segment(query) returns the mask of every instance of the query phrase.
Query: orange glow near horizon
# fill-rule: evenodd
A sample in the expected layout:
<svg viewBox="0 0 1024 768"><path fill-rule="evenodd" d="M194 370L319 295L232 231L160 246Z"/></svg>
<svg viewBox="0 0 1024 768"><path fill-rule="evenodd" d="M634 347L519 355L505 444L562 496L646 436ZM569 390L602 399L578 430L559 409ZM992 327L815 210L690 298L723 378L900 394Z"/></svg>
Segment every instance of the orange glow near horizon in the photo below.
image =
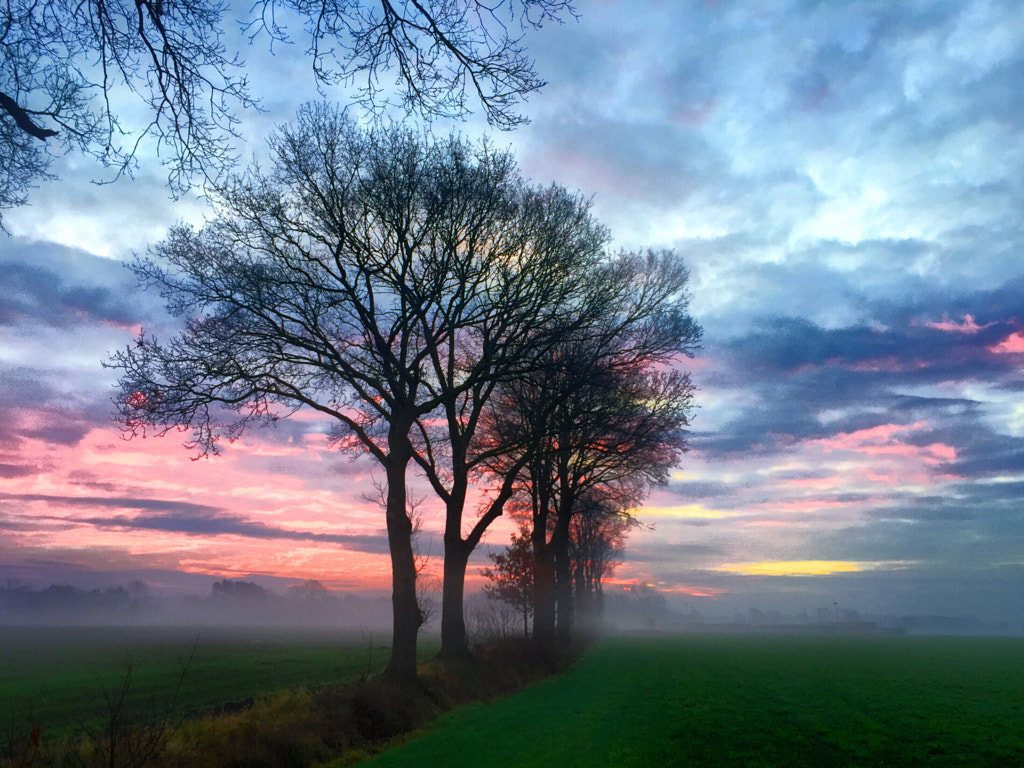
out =
<svg viewBox="0 0 1024 768"><path fill-rule="evenodd" d="M714 569L719 572L753 576L818 576L874 570L888 566L906 566L904 562L897 563L809 560L807 561L788 561L749 563L726 564Z"/></svg>
<svg viewBox="0 0 1024 768"><path fill-rule="evenodd" d="M696 519L717 519L735 516L737 513L711 509L707 509L697 504L668 507L643 507L633 510L632 513L641 516L676 518L685 519L689 518Z"/></svg>
<svg viewBox="0 0 1024 768"><path fill-rule="evenodd" d="M640 584L656 589L659 593L666 594L714 599L727 592L723 588L685 584L668 584L660 581L654 584L641 578L635 579L616 577L606 577L603 582L604 588L618 588L625 592L629 592Z"/></svg>
<svg viewBox="0 0 1024 768"><path fill-rule="evenodd" d="M382 479L371 460L353 460L329 445L323 418L297 411L284 428L253 431L208 460L198 461L182 445L183 434L124 442L115 428L92 428L72 447L26 437L19 460L34 471L4 479L4 511L14 523L0 548L0 555L10 562L39 558L72 563L96 572L150 568L236 578L257 576L319 581L334 589L389 590L390 569L381 510L363 497L374 494L372 481ZM909 441L932 428L926 420L906 424L887 424L811 440L792 440L778 462L749 474L732 470L717 478L700 470L675 473L673 480L699 482L703 479L750 490L750 496L711 502L655 492L649 504L632 512L663 531L677 524L684 532L666 539L688 546L702 541L707 530L731 539L731 558L748 546L763 553L765 541L779 554L819 530L848 526L894 487L928 486L951 478L942 474L956 450L938 441L916 446ZM749 575L823 575L869 569L870 563L816 560L745 564L701 555L698 569ZM424 497L424 524L431 572L440 571L443 513L433 493L410 473L414 497ZM715 599L723 590L689 583L655 582L659 591ZM484 540L493 548L505 546L514 524L503 517ZM45 415L26 411L18 417L37 428L45 427ZM627 546L642 549L652 535L640 531ZM640 574L627 555L619 576ZM471 566L466 584L471 590L483 583ZM466 526L475 518L475 497L467 505Z"/></svg>

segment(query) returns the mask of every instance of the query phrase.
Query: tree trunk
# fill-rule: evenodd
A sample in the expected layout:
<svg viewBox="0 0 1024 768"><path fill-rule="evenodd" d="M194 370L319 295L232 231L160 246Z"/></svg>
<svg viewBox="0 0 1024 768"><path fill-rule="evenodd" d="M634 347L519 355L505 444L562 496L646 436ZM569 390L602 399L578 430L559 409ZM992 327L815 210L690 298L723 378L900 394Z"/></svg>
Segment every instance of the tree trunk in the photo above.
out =
<svg viewBox="0 0 1024 768"><path fill-rule="evenodd" d="M566 547L565 548L560 552L556 550L555 555L555 579L557 608L556 619L556 636L559 641L568 642L572 640L574 619L573 582L571 568L571 561Z"/></svg>
<svg viewBox="0 0 1024 768"><path fill-rule="evenodd" d="M547 524L551 494L551 486L549 466L544 454L539 454L530 467L533 513L531 540L533 547L535 569L534 576L534 641L542 645L554 644L555 632L555 573L551 550L548 545L547 534Z"/></svg>
<svg viewBox="0 0 1024 768"><path fill-rule="evenodd" d="M541 644L552 644L555 637L555 571L550 550L547 546L546 535L542 528L539 537L535 534L533 538L535 561L534 605L534 640Z"/></svg>
<svg viewBox="0 0 1024 768"><path fill-rule="evenodd" d="M564 642L570 641L572 637L573 620L572 567L569 549L570 529L574 499L571 492L563 491L556 517L554 530L552 534L550 546L554 561L556 601L557 605L555 634L557 639ZM568 484L563 480L560 487L567 488Z"/></svg>
<svg viewBox="0 0 1024 768"><path fill-rule="evenodd" d="M592 619L590 593L586 585L585 566L581 563L577 563L573 571L574 612L576 628L581 635L586 636L592 634Z"/></svg>
<svg viewBox="0 0 1024 768"><path fill-rule="evenodd" d="M451 539L445 535L444 572L442 602L441 647L438 656L442 658L468 658L470 654L466 634L464 615L464 583L470 549L460 537Z"/></svg>
<svg viewBox="0 0 1024 768"><path fill-rule="evenodd" d="M412 524L407 511L406 467L411 457L411 446L408 441L408 430L403 434L393 421L389 438L390 453L386 464L387 490L386 519L392 570L393 637L391 656L385 673L391 677L414 681L417 676L417 636L422 619L416 597L416 572L412 541Z"/></svg>
<svg viewBox="0 0 1024 768"><path fill-rule="evenodd" d="M499 492L492 500L487 510L477 521L465 539L461 538L462 520L468 485L468 467L463 449L457 446L453 450L453 464L460 469L455 474L450 497L447 502L445 536L444 576L442 606L442 642L439 656L450 658L468 658L470 654L465 628L464 607L465 576L469 557L479 543L484 533L492 522L501 516L505 503L511 497L518 468L506 477Z"/></svg>

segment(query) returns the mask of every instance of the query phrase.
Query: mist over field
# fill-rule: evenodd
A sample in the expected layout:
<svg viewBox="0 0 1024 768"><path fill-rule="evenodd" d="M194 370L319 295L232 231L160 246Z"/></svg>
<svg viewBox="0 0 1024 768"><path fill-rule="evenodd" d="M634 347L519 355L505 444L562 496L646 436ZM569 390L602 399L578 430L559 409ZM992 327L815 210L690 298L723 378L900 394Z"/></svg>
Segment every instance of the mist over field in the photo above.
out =
<svg viewBox="0 0 1024 768"><path fill-rule="evenodd" d="M10 582L0 590L0 631L5 626L83 626L110 627L110 643L118 643L117 627L189 628L277 628L300 634L306 630L376 634L383 639L391 630L391 601L387 594L333 592L314 581L292 585L281 590L244 579L226 580L196 579L200 582L213 581L205 593L153 589L140 579L116 586L82 588L66 584L35 588ZM702 605L668 596L644 584L605 587L600 622L586 626L588 634L606 635L641 633L691 633L850 634L1024 635L1024 625L1013 623L1009 617L984 620L977 615L916 612L874 614L836 603L789 611L749 604L724 605L719 601ZM523 634L521 615L512 607L474 592L467 602L468 629L475 642L494 636L517 637ZM424 592L421 597L430 612L423 630L427 635L438 631L440 593ZM780 604L768 594L765 606Z"/></svg>
<svg viewBox="0 0 1024 768"><path fill-rule="evenodd" d="M0 590L0 624L86 625L277 626L324 628L386 632L392 623L389 597L332 593L315 583L293 587L281 594L244 580L213 582L212 589L204 594L187 593L169 594L154 591L141 581L105 588L82 589L67 585L53 585L37 590L24 586L8 586Z"/></svg>

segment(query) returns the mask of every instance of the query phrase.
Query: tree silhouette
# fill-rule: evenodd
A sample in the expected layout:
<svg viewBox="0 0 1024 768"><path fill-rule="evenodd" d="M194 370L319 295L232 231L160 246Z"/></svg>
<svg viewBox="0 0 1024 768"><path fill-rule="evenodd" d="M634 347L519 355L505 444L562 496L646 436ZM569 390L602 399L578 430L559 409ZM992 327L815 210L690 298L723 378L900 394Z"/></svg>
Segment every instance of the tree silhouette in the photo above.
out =
<svg viewBox="0 0 1024 768"><path fill-rule="evenodd" d="M467 279L462 289L470 295L478 293L486 299L476 303L473 322L453 334L453 342L437 346L430 358L428 379L442 396L440 409L419 419L412 438L416 449L413 457L445 506L444 557L444 585L442 597L441 656L459 656L469 654L464 617L464 586L468 559L490 525L499 517L514 488L514 472L505 478L469 520L469 531L463 532L471 483L487 460L511 449L482 430L485 412L501 384L521 380L547 367L547 351L558 345L566 333L593 325L604 314L609 295L618 289L602 258L606 232L589 216L589 202L556 186L533 193L520 210L533 237L524 255L501 264L490 283Z"/></svg>
<svg viewBox="0 0 1024 768"><path fill-rule="evenodd" d="M550 350L548 365L532 375L507 384L488 415L488 429L511 449L485 462L488 472L512 482L531 515L531 533L536 561L534 636L543 642L554 639L556 615L559 635L568 639L572 625L572 568L569 549L571 523L583 500L613 500L620 511L639 503L650 483L662 482L685 449L685 433L693 403L693 387L688 375L677 368L681 358L692 355L700 343L701 329L688 313L688 272L674 252L640 254L622 254L610 266L620 290L605 307L606 315L595 325L568 333Z"/></svg>
<svg viewBox="0 0 1024 768"><path fill-rule="evenodd" d="M619 508L612 498L583 498L570 523L568 554L571 563L576 623L586 631L592 631L599 627L603 610L603 579L611 574L621 557L627 532L640 523L629 513L629 508Z"/></svg>
<svg viewBox="0 0 1024 768"><path fill-rule="evenodd" d="M566 216L575 220L582 201L558 188L539 190L523 181L510 155L484 144L474 147L455 137L426 143L398 127L362 133L336 108L312 104L301 111L296 126L279 130L271 142L275 160L269 174L256 167L226 185L216 202L217 215L202 231L180 226L132 267L144 284L159 289L171 312L186 318L185 330L166 343L144 334L108 363L121 371L116 415L129 435L161 434L174 429L192 430L188 445L202 455L216 452L221 439L235 439L251 426L276 420L303 406L333 419L336 446L370 456L385 470L385 511L392 566L394 637L389 673L415 677L417 630L420 624L406 478L409 462L420 459L412 434L427 421L450 418L452 403L466 403L465 393L487 391L497 371L510 376L528 339L523 330L533 310L556 305L551 299L584 292L571 268L582 263L575 241L566 237Z"/></svg>

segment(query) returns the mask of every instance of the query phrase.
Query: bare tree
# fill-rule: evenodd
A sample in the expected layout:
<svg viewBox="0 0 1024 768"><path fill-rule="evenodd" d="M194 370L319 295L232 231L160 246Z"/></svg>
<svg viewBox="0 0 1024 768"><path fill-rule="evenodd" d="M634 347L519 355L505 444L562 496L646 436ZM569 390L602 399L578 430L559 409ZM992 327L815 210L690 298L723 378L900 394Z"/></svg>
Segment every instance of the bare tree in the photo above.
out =
<svg viewBox="0 0 1024 768"><path fill-rule="evenodd" d="M688 273L678 256L670 252L620 255L611 268L621 289L599 323L565 335L550 351L548 366L504 388L488 415L488 428L512 449L487 461L486 469L508 482L510 476L529 509L536 565L534 636L544 643L554 638L557 618L559 635L568 639L572 625L572 569L569 551L570 525L584 498L615 498L618 510L638 504L650 483L662 481L685 449L685 430L693 404L693 387L688 375L677 368L681 358L690 357L699 345L701 329L688 313ZM516 435L533 437L516 441Z"/></svg>
<svg viewBox="0 0 1024 768"><path fill-rule="evenodd" d="M590 325L603 314L608 294L614 290L610 272L602 264L606 231L589 215L589 202L560 188L551 187L534 193L522 208L532 238L523 256L498 263L486 283L465 275L462 288L473 303L473 321L455 332L430 353L428 380L438 393L439 409L418 420L413 435L416 450L413 457L445 506L444 577L441 656L461 656L469 654L464 618L464 589L468 559L491 524L503 513L504 504L512 495L516 473L509 473L489 494L475 514L466 510L471 483L488 458L510 451L510 446L481 431L484 414L499 385L520 380L546 365L547 353L569 331ZM530 441L530 435L518 435L516 441Z"/></svg>
<svg viewBox="0 0 1024 768"><path fill-rule="evenodd" d="M257 100L251 96L240 59L228 53L223 41L225 4L208 0L86 0L77 3L58 0L7 0L0 7L0 144L4 149L0 163L0 210L25 203L28 190L47 177L54 156L74 148L125 174L133 172L141 140L152 137L162 162L168 166L170 190L176 194L188 189L195 176L218 178L235 160L231 147L240 111L257 106ZM130 94L142 103L144 117L140 125L129 125L121 115L131 111L125 97Z"/></svg>
<svg viewBox="0 0 1024 768"><path fill-rule="evenodd" d="M584 392L581 398L573 398L571 412L578 412L578 420L571 428L559 430L553 470L555 525L549 541L554 551L558 611L557 632L564 639L570 638L575 618L571 550L571 523L576 516L588 512L586 501L590 494L618 499L613 505L622 510L636 508L651 484L667 481L668 470L677 464L685 448L684 428L688 426L693 399L693 388L688 376L680 372L645 371L622 377L616 389Z"/></svg>
<svg viewBox="0 0 1024 768"><path fill-rule="evenodd" d="M264 39L273 48L293 41L286 17L301 28L315 81L324 88L353 83L359 103L377 112L393 102L424 117L465 116L477 100L493 126L511 129L525 120L516 110L518 103L543 86L523 45L524 31L576 14L569 0L336 0L259 0L238 8L218 0L4 0L0 8L0 210L25 203L29 189L51 176L49 169L56 154L75 148L124 173L134 172L141 143L149 137L167 169L171 193L187 191L196 180L219 179L235 162L233 146L240 113L260 107L250 88L243 59L226 45L225 14L240 17L241 31L251 43ZM127 97L134 97L143 118L135 125L126 116L136 109Z"/></svg>
<svg viewBox="0 0 1024 768"><path fill-rule="evenodd" d="M412 440L413 429L431 414L443 414L468 390L485 385L502 356L522 345L520 326L492 324L496 301L514 306L529 287L566 285L580 257L557 236L562 219L544 214L549 197L576 199L564 191L535 189L526 184L508 153L454 139L425 143L397 126L364 134L335 109L315 104L302 109L295 127L281 129L271 142L275 157L271 173L254 168L225 187L217 199L217 216L201 231L181 226L132 267L143 283L161 290L170 311L187 319L185 330L166 343L144 334L108 364L121 370L117 418L130 436L190 428L189 446L203 455L216 452L219 440L237 438L250 426L270 422L304 406L334 419L337 446L368 455L385 469L385 510L393 576L394 639L389 673L407 678L416 676L416 634L421 621L415 594L416 568L406 481L408 463L421 458ZM550 294L541 292L528 301L542 303Z"/></svg>
<svg viewBox="0 0 1024 768"><path fill-rule="evenodd" d="M84 727L85 737L91 759L78 761L83 767L93 765L99 768L142 768L156 764L172 738L172 727L182 687L195 655L198 640L197 636L186 659L181 662L181 668L175 684L165 695L163 701L153 694L147 706L143 704L134 674L134 662L130 654L126 657L124 675L114 687L101 687L101 696L105 709L101 728Z"/></svg>
<svg viewBox="0 0 1024 768"><path fill-rule="evenodd" d="M599 629L603 610L603 580L612 573L621 560L626 535L630 529L639 525L639 521L607 495L592 494L577 502L578 509L571 520L568 551L572 572L576 624L585 631L592 632Z"/></svg>

